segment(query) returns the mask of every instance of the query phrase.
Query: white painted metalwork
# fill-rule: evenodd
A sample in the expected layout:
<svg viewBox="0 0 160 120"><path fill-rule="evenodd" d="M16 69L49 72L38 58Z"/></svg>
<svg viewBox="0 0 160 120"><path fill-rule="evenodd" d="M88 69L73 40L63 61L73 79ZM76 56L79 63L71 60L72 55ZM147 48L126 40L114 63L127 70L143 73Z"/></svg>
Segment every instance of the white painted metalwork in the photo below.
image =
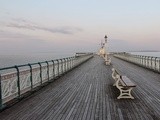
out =
<svg viewBox="0 0 160 120"><path fill-rule="evenodd" d="M114 56L123 60L134 63L138 65L143 67L148 68L157 72L160 72L160 58L159 57L155 57L147 56L134 55L127 53L118 53L120 54L115 54Z"/></svg>

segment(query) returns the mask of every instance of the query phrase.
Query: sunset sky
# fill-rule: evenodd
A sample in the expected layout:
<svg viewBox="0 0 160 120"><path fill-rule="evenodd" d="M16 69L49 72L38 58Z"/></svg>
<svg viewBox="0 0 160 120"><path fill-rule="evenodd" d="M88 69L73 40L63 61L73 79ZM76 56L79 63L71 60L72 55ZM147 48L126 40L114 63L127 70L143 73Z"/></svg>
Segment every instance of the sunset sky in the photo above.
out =
<svg viewBox="0 0 160 120"><path fill-rule="evenodd" d="M0 0L0 54L15 53L48 52L56 52L60 53L69 52L85 52L97 51L100 46L100 42L104 39L106 33L108 37L108 45L110 51L128 51L151 50L160 50L160 0Z"/></svg>

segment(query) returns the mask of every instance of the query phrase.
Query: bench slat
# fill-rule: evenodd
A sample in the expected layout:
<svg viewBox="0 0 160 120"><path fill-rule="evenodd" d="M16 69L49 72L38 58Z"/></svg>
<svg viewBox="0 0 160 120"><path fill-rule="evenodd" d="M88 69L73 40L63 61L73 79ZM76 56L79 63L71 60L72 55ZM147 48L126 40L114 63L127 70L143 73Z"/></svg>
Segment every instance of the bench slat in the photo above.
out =
<svg viewBox="0 0 160 120"><path fill-rule="evenodd" d="M126 87L136 87L136 85L126 76L120 76L123 78L121 79L123 83L124 83Z"/></svg>

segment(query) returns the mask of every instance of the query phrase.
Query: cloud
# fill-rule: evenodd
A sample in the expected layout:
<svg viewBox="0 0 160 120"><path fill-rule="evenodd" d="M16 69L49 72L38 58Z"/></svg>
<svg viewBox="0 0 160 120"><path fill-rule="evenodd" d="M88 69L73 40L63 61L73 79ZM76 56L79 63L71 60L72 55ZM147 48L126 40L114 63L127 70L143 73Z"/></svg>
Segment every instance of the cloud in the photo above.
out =
<svg viewBox="0 0 160 120"><path fill-rule="evenodd" d="M23 34L15 33L14 33L6 31L0 30L0 41L3 41L7 39L12 39L17 38L15 39L22 38L29 38L31 37Z"/></svg>
<svg viewBox="0 0 160 120"><path fill-rule="evenodd" d="M13 18L12 20L15 22L12 22L6 25L8 27L21 29L36 30L41 30L52 33L56 33L67 34L74 34L74 33L83 31L82 29L77 27L65 26L53 28L41 26L37 25L34 23L30 21L20 18Z"/></svg>
<svg viewBox="0 0 160 120"><path fill-rule="evenodd" d="M33 23L28 20L26 20L22 18L12 18L13 21L18 22L31 23Z"/></svg>

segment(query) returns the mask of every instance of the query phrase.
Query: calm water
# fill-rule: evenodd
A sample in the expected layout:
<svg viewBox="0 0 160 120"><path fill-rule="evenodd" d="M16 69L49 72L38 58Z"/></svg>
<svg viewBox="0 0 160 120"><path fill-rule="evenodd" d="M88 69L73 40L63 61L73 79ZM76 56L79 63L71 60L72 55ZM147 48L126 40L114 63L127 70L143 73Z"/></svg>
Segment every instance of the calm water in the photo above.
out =
<svg viewBox="0 0 160 120"><path fill-rule="evenodd" d="M5 67L7 67L11 66L24 64L38 62L49 60L53 60L55 59L67 57L74 56L74 53L65 53L61 54L45 53L35 53L35 54L15 55L0 55L0 68ZM152 56L156 57L160 57L160 52L132 52L131 54L139 55Z"/></svg>
<svg viewBox="0 0 160 120"><path fill-rule="evenodd" d="M150 56L155 57L160 57L160 52L131 52L131 54L138 55Z"/></svg>
<svg viewBox="0 0 160 120"><path fill-rule="evenodd" d="M48 60L53 60L55 59L69 57L74 56L74 53L67 53L61 54L45 53L40 53L36 54L36 53L34 54L26 54L22 55L24 54L18 55L0 55L0 68L13 66L16 65L26 64L31 63L40 62Z"/></svg>

